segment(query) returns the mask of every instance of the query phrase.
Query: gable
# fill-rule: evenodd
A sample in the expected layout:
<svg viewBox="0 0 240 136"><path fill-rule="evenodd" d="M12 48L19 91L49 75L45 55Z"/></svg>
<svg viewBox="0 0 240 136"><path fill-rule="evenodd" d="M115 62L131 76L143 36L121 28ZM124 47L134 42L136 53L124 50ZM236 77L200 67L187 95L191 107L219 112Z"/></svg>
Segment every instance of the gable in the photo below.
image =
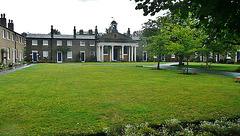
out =
<svg viewBox="0 0 240 136"><path fill-rule="evenodd" d="M125 35L115 32L113 33L112 33L105 35L99 38L102 39L110 39L123 40L132 40L131 37L129 37Z"/></svg>

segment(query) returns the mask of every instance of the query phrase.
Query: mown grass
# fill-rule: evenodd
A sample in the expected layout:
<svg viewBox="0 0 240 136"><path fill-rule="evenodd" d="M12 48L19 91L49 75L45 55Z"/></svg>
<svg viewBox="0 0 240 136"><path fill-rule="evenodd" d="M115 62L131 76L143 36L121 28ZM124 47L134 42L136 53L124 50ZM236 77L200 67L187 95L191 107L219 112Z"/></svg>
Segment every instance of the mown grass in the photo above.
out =
<svg viewBox="0 0 240 136"><path fill-rule="evenodd" d="M236 71L240 66L239 64L229 64L213 63L209 63L210 67L206 67L206 63L193 62L189 62L189 67L192 68L206 69L210 70L214 70L225 71L236 72ZM238 72L240 72L239 70Z"/></svg>
<svg viewBox="0 0 240 136"><path fill-rule="evenodd" d="M82 63L73 63L75 64L90 65L114 65L119 66L117 65L124 66L151 66L156 65L159 63L157 62L86 62ZM171 63L173 62L160 62L160 64Z"/></svg>
<svg viewBox="0 0 240 136"><path fill-rule="evenodd" d="M192 75L179 75L177 71L171 70L150 70L150 68L105 66L66 64L39 64L34 66L15 72L0 76L0 135L34 135L75 134L95 134L98 132L102 132L103 128L110 127L115 127L122 125L147 122L151 124L161 124L166 119L176 118L183 122L190 121L216 119L223 117L234 118L240 116L240 83L234 83L235 79L221 76L204 74Z"/></svg>

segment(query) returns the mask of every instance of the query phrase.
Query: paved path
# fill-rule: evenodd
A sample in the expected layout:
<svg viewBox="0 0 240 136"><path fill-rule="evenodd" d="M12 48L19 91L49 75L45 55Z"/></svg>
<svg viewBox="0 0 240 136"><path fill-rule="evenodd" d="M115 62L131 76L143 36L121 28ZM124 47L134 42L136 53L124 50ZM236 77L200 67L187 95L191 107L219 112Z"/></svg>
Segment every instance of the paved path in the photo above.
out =
<svg viewBox="0 0 240 136"><path fill-rule="evenodd" d="M19 70L24 69L22 68L26 68L37 64L29 64L31 65L26 65L18 67L17 68L13 67L13 69L0 72L0 76L6 74Z"/></svg>
<svg viewBox="0 0 240 136"><path fill-rule="evenodd" d="M233 72L221 71L213 70L201 69L193 68L189 68L189 72L192 72L197 71L197 73L206 73L216 75L221 75L230 77L239 78L240 78L240 73ZM171 63L161 64L160 67L163 68L169 69L180 70L184 70L184 67L171 66L171 65L175 65L179 63L178 62L176 63ZM155 66L145 66L148 67L157 67L157 65L153 65Z"/></svg>

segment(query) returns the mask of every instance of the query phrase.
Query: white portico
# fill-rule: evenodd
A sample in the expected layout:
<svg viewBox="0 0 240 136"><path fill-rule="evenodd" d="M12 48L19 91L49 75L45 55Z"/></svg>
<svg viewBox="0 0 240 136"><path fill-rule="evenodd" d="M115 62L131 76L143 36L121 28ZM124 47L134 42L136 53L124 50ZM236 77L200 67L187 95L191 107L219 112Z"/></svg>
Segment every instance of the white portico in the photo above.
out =
<svg viewBox="0 0 240 136"><path fill-rule="evenodd" d="M130 43L112 42L101 42L97 43L97 61L103 62L106 61L112 62L113 61L121 61L136 62L136 52L138 45L138 43Z"/></svg>

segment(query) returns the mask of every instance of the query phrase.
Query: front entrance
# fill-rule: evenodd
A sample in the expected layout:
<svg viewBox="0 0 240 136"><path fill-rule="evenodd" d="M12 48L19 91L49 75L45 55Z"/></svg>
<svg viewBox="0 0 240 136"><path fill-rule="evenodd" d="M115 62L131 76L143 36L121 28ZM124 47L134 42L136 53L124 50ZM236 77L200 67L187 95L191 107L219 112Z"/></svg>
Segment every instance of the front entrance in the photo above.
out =
<svg viewBox="0 0 240 136"><path fill-rule="evenodd" d="M114 60L118 60L118 48L114 48Z"/></svg>
<svg viewBox="0 0 240 136"><path fill-rule="evenodd" d="M57 63L62 63L62 52L57 52Z"/></svg>
<svg viewBox="0 0 240 136"><path fill-rule="evenodd" d="M85 52L84 51L80 51L80 60L81 62L85 62Z"/></svg>
<svg viewBox="0 0 240 136"><path fill-rule="evenodd" d="M147 54L148 53L144 52L143 57L143 61L147 61Z"/></svg>

